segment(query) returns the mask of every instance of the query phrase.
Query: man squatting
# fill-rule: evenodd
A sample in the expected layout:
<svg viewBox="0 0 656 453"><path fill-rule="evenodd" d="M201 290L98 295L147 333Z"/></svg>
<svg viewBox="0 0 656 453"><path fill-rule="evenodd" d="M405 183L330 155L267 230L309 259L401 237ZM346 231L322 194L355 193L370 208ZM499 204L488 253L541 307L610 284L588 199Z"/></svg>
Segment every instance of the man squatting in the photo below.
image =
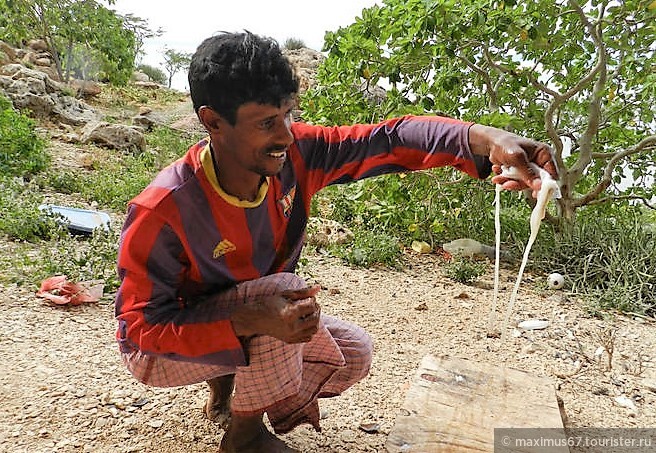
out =
<svg viewBox="0 0 656 453"><path fill-rule="evenodd" d="M539 189L540 181L527 166L530 160L558 177L550 149L546 145L495 128L434 116L404 116L369 125L328 127L292 122L291 113L299 87L297 76L275 41L246 32L217 34L203 41L193 56L188 76L193 108L210 136L193 145L184 156L161 171L144 191L130 202L119 249L118 268L122 283L116 297L117 338L125 365L138 381L156 387L182 386L207 381L211 392L205 410L208 417L221 422L226 430L220 445L223 452L295 452L264 426L264 412L276 434L286 433L305 422L320 430L318 398L335 397L368 375L372 357L372 340L361 327L322 313L315 297L320 287L309 286L294 272L301 252L312 196L324 187L378 175L450 165L476 178L486 178L493 170L497 175L491 180L510 190ZM523 178L511 181L499 175L501 164L517 167Z"/></svg>

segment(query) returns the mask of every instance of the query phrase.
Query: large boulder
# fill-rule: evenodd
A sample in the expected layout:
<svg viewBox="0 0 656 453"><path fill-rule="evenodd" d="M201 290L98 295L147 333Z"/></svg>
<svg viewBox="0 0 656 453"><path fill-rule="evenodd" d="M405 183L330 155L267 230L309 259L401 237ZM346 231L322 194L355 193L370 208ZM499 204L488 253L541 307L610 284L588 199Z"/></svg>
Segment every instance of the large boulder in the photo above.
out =
<svg viewBox="0 0 656 453"><path fill-rule="evenodd" d="M62 92L64 88L61 84L53 80L43 72L27 68L19 64L11 64L0 67L0 87L11 100L15 107L20 110L29 110L33 116L43 118L51 118L62 123L74 125L82 125L97 120L101 117L95 110L85 103Z"/></svg>
<svg viewBox="0 0 656 453"><path fill-rule="evenodd" d="M299 78L299 82L300 86L299 93L302 94L315 84L317 68L325 58L321 53L308 48L302 48L298 49L284 49L283 52L294 68Z"/></svg>
<svg viewBox="0 0 656 453"><path fill-rule="evenodd" d="M95 143L100 145L125 151L135 151L138 153L145 151L146 147L145 137L142 131L139 127L108 123L106 122L97 121L90 122L82 129L81 143Z"/></svg>

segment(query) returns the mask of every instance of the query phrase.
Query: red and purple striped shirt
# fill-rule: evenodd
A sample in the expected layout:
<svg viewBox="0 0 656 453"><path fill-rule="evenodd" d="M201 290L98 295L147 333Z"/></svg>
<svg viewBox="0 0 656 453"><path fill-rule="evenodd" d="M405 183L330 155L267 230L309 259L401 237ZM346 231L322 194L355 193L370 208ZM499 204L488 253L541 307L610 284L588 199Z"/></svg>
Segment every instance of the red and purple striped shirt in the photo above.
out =
<svg viewBox="0 0 656 453"><path fill-rule="evenodd" d="M291 129L294 139L281 172L263 182L256 202L243 202L225 193L218 184L207 139L192 146L184 156L164 169L143 192L130 202L126 221L122 232L118 260L119 275L122 281L116 299L115 312L119 322L117 337L123 353L138 349L144 353L162 355L178 360L228 365L243 365L245 361L243 350L230 322L231 307L207 302L213 295L240 282L279 272L293 272L300 256L312 196L326 186L383 174L451 165L474 177L487 178L491 168L488 158L471 154L468 142L468 130L471 124L447 118L406 116L371 125L325 127L293 122Z"/></svg>

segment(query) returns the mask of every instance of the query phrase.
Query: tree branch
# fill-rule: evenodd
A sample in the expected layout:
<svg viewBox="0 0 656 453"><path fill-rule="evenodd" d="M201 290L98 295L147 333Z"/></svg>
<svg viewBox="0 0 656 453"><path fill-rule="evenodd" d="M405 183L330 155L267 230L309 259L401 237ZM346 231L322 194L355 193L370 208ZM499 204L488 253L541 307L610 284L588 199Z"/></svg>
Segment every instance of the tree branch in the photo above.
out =
<svg viewBox="0 0 656 453"><path fill-rule="evenodd" d="M563 95L568 98L581 91L597 76L599 76L594 84L589 105L587 127L579 141L580 146L578 159L570 168L566 176L568 186L573 187L592 160L592 148L593 138L597 134L601 118L601 99L605 88L607 73L607 61L606 48L601 37L601 29L596 27L592 24L579 4L574 0L569 0L570 5L576 10L580 20L587 29L596 48L597 62L590 72L579 81L573 88ZM591 200L597 197L610 183L610 178L606 184L603 180L598 186L580 200ZM603 7L599 9L598 21L600 25L604 12Z"/></svg>
<svg viewBox="0 0 656 453"><path fill-rule="evenodd" d="M590 205L597 205L619 200L639 200L647 207L653 210L656 210L656 206L652 205L650 200L647 200L645 197L636 195L620 195L616 196L610 196L597 199L592 201L587 204Z"/></svg>
<svg viewBox="0 0 656 453"><path fill-rule="evenodd" d="M588 194L574 201L573 205L576 207L592 204L593 201L598 198L600 194L610 186L612 179L612 175L615 168L620 161L628 156L636 154L648 149L656 147L656 135L652 135L643 139L637 144L621 152L614 153L610 158L604 170L604 173L600 181Z"/></svg>
<svg viewBox="0 0 656 453"><path fill-rule="evenodd" d="M498 99L496 90L494 85L488 72L484 70L478 66L466 57L460 53L456 56L460 59L471 69L482 77L487 88L488 93L490 97L489 106L490 111L496 111L498 108Z"/></svg>

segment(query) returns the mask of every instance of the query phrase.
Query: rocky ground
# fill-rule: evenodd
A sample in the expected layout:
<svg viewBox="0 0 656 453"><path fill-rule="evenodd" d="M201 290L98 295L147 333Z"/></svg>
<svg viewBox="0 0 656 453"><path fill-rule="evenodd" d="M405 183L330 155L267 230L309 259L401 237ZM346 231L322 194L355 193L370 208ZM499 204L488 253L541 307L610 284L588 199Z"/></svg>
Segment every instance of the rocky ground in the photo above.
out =
<svg viewBox="0 0 656 453"><path fill-rule="evenodd" d="M309 280L321 283L323 290L318 297L325 313L336 315L365 327L375 339L375 355L370 376L338 398L322 401L322 434L303 427L284 437L290 444L307 453L384 452L385 444L422 357L427 354L444 355L522 370L552 379L555 395L561 400L566 427L656 427L656 320L610 314L603 319L587 317L580 301L563 291L544 290L544 275L526 276L504 341L486 336L493 291L492 268L472 286L455 283L443 275L441 258L436 255L407 253L404 270L351 268L324 253L311 251L302 272ZM2 371L0 375L0 452L217 452L223 430L205 418L201 409L208 394L204 384L172 389L151 389L135 381L123 367L114 339L113 294L108 294L98 303L72 307L53 306L35 296L36 288L0 285L0 309ZM496 317L498 327L514 281L515 269L502 270L502 295ZM545 330L521 331L514 328L518 321L539 318L551 322ZM72 146L61 143L58 155L62 162L77 153ZM10 256L13 245L0 241L0 251ZM122 220L114 215L115 224Z"/></svg>
<svg viewBox="0 0 656 453"><path fill-rule="evenodd" d="M318 281L324 288L319 297L324 311L363 325L375 339L375 356L370 376L339 398L322 401L323 433L301 428L285 437L289 443L305 452L385 452L384 446L421 358L427 354L444 355L511 367L553 379L554 392L562 401L568 427L656 427L656 324L641 318L610 316L604 320L586 317L579 304L564 293L535 290L542 276L529 277L522 289L512 321L541 317L552 322L546 330L521 332L511 327L505 343L485 335L492 294L492 275L487 275L473 286L454 283L442 276L440 259L432 255L410 256L406 270L353 269L321 253L312 253L303 271L309 279ZM208 392L203 384L183 388L151 389L135 381L122 366L114 340L114 324L111 294L98 303L76 307L55 307L34 296L33 288L5 287L0 288L2 335L0 345L4 371L0 376L0 451L13 452L202 452L217 451L223 430L204 418L201 409ZM513 277L509 271L503 271L503 295L509 294ZM360 427L373 423L373 432L367 433Z"/></svg>

